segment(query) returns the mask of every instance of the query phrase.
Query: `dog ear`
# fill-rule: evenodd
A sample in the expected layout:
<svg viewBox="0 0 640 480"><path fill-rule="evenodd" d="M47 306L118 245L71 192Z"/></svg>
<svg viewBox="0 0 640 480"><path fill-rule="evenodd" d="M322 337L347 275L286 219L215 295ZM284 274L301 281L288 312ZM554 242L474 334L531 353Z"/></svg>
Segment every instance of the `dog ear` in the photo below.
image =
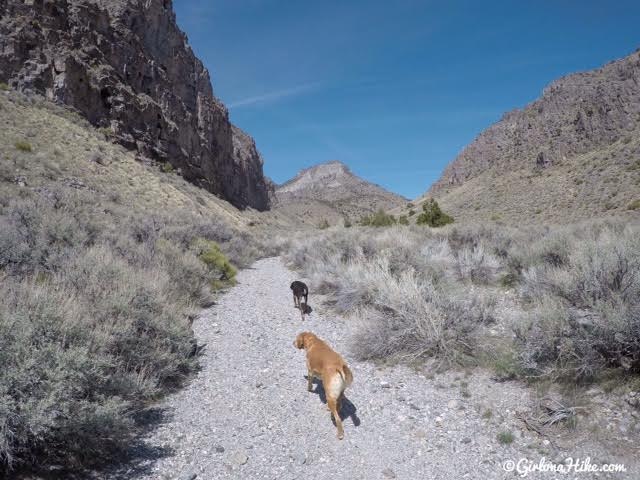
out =
<svg viewBox="0 0 640 480"><path fill-rule="evenodd" d="M299 349L303 349L304 347L304 342L305 332L298 334L296 338L294 343L295 347Z"/></svg>

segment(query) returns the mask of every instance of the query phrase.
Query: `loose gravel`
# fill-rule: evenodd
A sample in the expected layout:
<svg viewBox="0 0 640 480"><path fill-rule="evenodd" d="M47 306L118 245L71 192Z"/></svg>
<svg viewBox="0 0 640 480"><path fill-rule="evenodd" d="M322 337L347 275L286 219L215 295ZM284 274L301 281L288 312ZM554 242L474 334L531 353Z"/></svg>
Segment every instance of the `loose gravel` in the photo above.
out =
<svg viewBox="0 0 640 480"><path fill-rule="evenodd" d="M589 445L564 450L555 448L548 439L526 429L517 414L531 399L530 389L513 382L497 383L484 373L452 371L438 374L402 366L385 367L355 360L349 355L350 325L326 311L310 284L309 302L315 311L303 322L294 306L289 286L297 276L285 267L279 258L268 258L237 274L239 283L194 322L194 330L200 344L206 344L201 361L202 369L188 386L165 400L159 407L163 418L144 438L136 453L140 458L107 478L174 479L464 479L518 479L517 473L504 471L505 462L526 458L536 463L542 457L559 462L567 456L591 456L591 462L613 462L616 456L603 450L589 451ZM343 408L345 439L339 442L321 394L306 392L304 352L293 347L294 335L305 330L313 331L344 356L354 374L354 384L345 392L348 400ZM588 474L563 475L559 478L638 478L637 465L628 465L629 472L593 477ZM496 438L500 432L512 432L514 441L505 445ZM553 474L531 474L527 478L554 478Z"/></svg>

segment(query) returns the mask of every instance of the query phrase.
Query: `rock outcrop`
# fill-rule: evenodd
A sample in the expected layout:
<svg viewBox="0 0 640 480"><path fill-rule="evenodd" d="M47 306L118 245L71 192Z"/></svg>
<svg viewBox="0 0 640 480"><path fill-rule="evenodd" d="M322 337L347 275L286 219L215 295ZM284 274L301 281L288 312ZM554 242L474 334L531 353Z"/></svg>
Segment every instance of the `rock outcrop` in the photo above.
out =
<svg viewBox="0 0 640 480"><path fill-rule="evenodd" d="M543 92L542 97L520 110L515 110L505 114L501 120L484 131L449 164L442 176L430 189L429 194L435 194L451 186L459 185L490 169L509 170L524 168L547 168L571 157L608 146L634 131L640 122L640 52L635 53L594 70L565 76L551 83Z"/></svg>
<svg viewBox="0 0 640 480"><path fill-rule="evenodd" d="M38 93L53 101L69 105L125 146L139 151L142 156L172 164L188 180L222 197L240 208L249 207L263 210L269 207L268 190L262 170L262 160L252 139L231 124L225 107L213 94L209 73L188 45L186 37L177 26L171 0L0 0L0 80L19 90Z"/></svg>

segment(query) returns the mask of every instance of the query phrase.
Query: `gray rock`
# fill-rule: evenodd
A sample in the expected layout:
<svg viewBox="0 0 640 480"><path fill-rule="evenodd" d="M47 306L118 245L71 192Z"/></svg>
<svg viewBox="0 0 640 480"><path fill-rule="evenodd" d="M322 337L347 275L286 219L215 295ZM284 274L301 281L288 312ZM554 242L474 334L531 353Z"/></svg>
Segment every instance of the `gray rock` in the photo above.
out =
<svg viewBox="0 0 640 480"><path fill-rule="evenodd" d="M237 451L231 455L230 460L236 465L242 465L246 464L249 459L248 454L244 451Z"/></svg>
<svg viewBox="0 0 640 480"><path fill-rule="evenodd" d="M500 120L483 131L447 166L439 180L431 186L425 197L438 197L448 192L456 197L456 207L450 206L450 212L455 216L478 215L478 211L468 208L471 201L486 212L489 195L494 206L526 194L527 208L510 214L528 215L529 208L541 201L536 195L551 195L550 180L536 185L527 185L527 192L514 191L526 184L518 183L502 192L489 186L484 194L479 195L476 190L471 189L456 196L455 188L484 174L499 175L528 171L533 175L538 175L543 168L550 177L558 173L551 166L562 164L577 170L575 178L587 183L593 180L595 185L602 185L598 181L598 170L607 168L607 177L627 175L623 167L629 159L638 157L637 143L631 140L637 137L637 129L640 124L640 90L636 87L640 82L639 54L637 51L625 57L589 71L576 73L559 78L545 88L540 98L521 108L505 113ZM590 218L594 213L593 198L588 191L565 188L554 192L558 196L553 203L554 207L566 202L572 205L557 213L559 219L570 213L572 221L577 213ZM584 166L578 166L577 156L593 151L590 158L594 164L588 173ZM623 193L617 186L609 192ZM628 191L630 198L634 192Z"/></svg>
<svg viewBox="0 0 640 480"><path fill-rule="evenodd" d="M226 107L214 96L208 71L189 46L185 35L178 27L171 2L167 0L132 1L128 0L69 0L26 2L22 0L2 0L0 4L0 70L3 80L15 90L38 93L50 100L68 105L78 111L94 126L108 129L112 139L128 148L138 150L139 157L170 163L187 179L243 208L249 206L263 211L269 207L268 185L263 173L263 161L252 138L230 123Z"/></svg>
<svg viewBox="0 0 640 480"><path fill-rule="evenodd" d="M394 479L396 478L396 475L394 471L390 468L387 468L383 470L382 473L385 478Z"/></svg>
<svg viewBox="0 0 640 480"><path fill-rule="evenodd" d="M339 161L330 161L302 170L293 178L274 189L273 206L285 206L289 212L293 208L298 208L300 214L310 218L311 222L326 220L331 224L343 224L344 218L357 218L380 209L387 210L407 204L406 199L379 186L363 179L352 173L348 166ZM314 207L310 209L309 205L313 205L319 201L324 206L317 218L313 218L315 211Z"/></svg>
<svg viewBox="0 0 640 480"><path fill-rule="evenodd" d="M295 453L294 460L298 465L303 465L307 463L307 457L306 453L302 452L300 452L296 454Z"/></svg>

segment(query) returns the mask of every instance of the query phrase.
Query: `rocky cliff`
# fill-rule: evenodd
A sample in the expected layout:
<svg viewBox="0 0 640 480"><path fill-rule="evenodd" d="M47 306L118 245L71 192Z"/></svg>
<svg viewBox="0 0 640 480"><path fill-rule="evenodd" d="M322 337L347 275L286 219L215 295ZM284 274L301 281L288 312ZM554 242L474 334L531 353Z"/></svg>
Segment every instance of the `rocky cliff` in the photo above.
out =
<svg viewBox="0 0 640 480"><path fill-rule="evenodd" d="M147 157L173 165L188 180L222 197L240 208L249 207L263 210L269 207L268 192L262 170L262 160L252 139L230 124L226 107L214 96L208 72L189 47L186 37L177 26L171 0L0 0L0 80L19 90L39 93L54 101L66 104L82 114L95 126L101 127L117 141Z"/></svg>
<svg viewBox="0 0 640 480"><path fill-rule="evenodd" d="M426 196L436 196L445 208L457 218L482 219L492 218L522 222L561 222L606 214L630 214L640 205L640 51L591 71L568 75L553 82L544 90L541 97L522 109L506 113L501 120L484 131L451 162L439 180L432 185Z"/></svg>
<svg viewBox="0 0 640 480"><path fill-rule="evenodd" d="M322 220L326 220L333 224L340 222L346 218L356 220L379 209L388 210L405 204L407 200L400 196L388 191L353 174L346 165L338 161L331 161L300 171L295 177L276 188L274 206L277 210L302 219L306 219L308 223L315 224Z"/></svg>

